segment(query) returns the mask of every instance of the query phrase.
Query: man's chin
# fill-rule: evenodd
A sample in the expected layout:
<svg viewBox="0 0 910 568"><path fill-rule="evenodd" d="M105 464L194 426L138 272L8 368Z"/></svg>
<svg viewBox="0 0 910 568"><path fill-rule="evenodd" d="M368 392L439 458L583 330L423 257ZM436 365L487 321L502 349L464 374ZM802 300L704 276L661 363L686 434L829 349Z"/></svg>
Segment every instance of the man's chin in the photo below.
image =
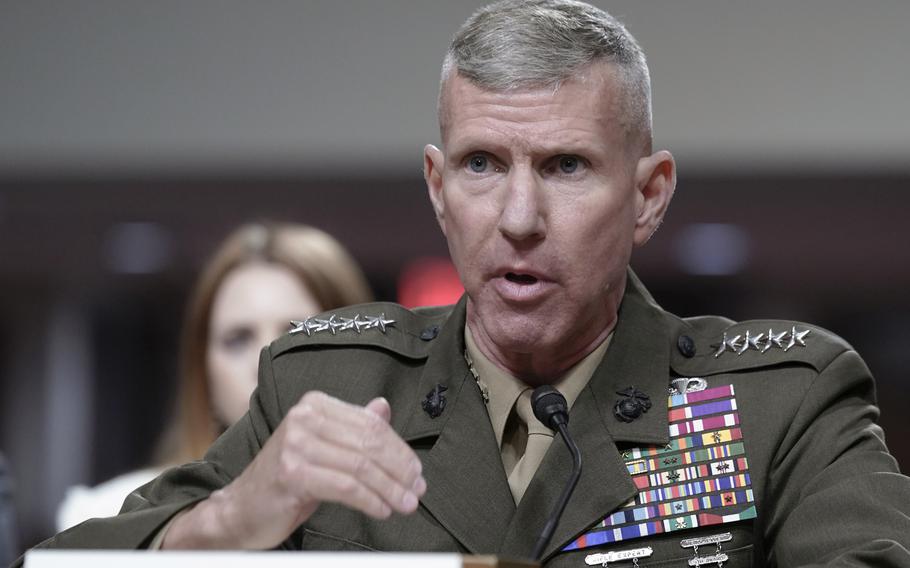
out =
<svg viewBox="0 0 910 568"><path fill-rule="evenodd" d="M523 313L519 311L503 311L490 318L479 318L478 322L483 328L483 332L499 349L506 350L516 354L532 354L548 347L552 341L553 323L551 318L543 317L537 313Z"/></svg>

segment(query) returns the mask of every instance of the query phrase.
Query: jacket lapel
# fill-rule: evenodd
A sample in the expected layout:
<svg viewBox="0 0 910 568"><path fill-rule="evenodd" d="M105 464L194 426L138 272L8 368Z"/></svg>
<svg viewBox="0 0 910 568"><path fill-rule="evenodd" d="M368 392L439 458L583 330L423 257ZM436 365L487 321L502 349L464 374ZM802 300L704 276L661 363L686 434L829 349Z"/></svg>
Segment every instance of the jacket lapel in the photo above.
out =
<svg viewBox="0 0 910 568"><path fill-rule="evenodd" d="M634 496L636 489L622 460L620 447L666 444L669 439L666 404L669 362L669 337L662 310L655 305L631 270L612 343L602 362L570 411L569 430L582 453L582 475L551 540L544 553L545 560ZM572 459L561 439L555 439L530 485L506 531L500 554L517 557L529 555L570 474ZM614 417L613 408L621 390L633 386L649 395L652 403L651 410L629 424Z"/></svg>
<svg viewBox="0 0 910 568"><path fill-rule="evenodd" d="M430 449L420 452L428 490L420 502L470 553L493 553L499 550L505 529L515 512L515 507L503 468L500 451L495 439L488 413L476 384L469 372L463 357L464 350L465 298L461 299L435 341L420 381L415 408L403 434L404 439L418 448L435 440ZM438 384L446 386L447 404L442 414L434 419L419 409L422 398Z"/></svg>

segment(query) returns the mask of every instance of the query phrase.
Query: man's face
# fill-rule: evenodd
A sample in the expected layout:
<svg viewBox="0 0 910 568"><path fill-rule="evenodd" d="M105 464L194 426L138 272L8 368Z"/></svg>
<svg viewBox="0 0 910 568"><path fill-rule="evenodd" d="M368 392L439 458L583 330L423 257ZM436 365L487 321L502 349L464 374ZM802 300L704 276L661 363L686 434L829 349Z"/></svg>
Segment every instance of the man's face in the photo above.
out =
<svg viewBox="0 0 910 568"><path fill-rule="evenodd" d="M629 138L615 115L619 107L609 65L593 66L584 78L569 80L559 88L502 93L483 90L457 75L447 82L444 153L428 145L425 162L430 195L452 257L468 293L468 322L484 353L517 374L535 375L547 367L533 361L577 357L597 346L612 326L625 283L626 269L633 245L645 242L653 229L640 222L648 193L639 189L639 155L629 148Z"/></svg>

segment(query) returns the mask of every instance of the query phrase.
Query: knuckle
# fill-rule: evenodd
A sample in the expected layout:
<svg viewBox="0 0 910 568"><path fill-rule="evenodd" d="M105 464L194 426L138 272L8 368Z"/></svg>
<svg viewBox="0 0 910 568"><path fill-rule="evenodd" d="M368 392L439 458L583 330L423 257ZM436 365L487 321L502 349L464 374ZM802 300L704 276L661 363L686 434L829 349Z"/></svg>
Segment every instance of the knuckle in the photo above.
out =
<svg viewBox="0 0 910 568"><path fill-rule="evenodd" d="M351 466L351 470L354 475L358 477L363 477L367 473L369 469L370 461L366 456L362 454L357 454L352 460Z"/></svg>
<svg viewBox="0 0 910 568"><path fill-rule="evenodd" d="M314 443L300 443L297 451L303 463L313 463L319 458L321 453Z"/></svg>
<svg viewBox="0 0 910 568"><path fill-rule="evenodd" d="M403 500L405 493L405 489L396 483L390 483L385 485L383 493L383 496L386 501L390 503L399 503Z"/></svg>
<svg viewBox="0 0 910 568"><path fill-rule="evenodd" d="M373 432L378 433L383 431L387 424L382 418L375 414L371 412L363 411L366 418L366 426L367 430Z"/></svg>
<svg viewBox="0 0 910 568"><path fill-rule="evenodd" d="M285 431L281 440L282 452L290 452L299 445L303 438L299 429L290 428Z"/></svg>
<svg viewBox="0 0 910 568"><path fill-rule="evenodd" d="M387 430L387 425L382 419L377 416L371 414L368 415L362 439L363 447L370 450L377 449L383 445L383 436Z"/></svg>
<svg viewBox="0 0 910 568"><path fill-rule="evenodd" d="M306 402L310 404L316 405L320 405L326 399L327 395L321 391L311 390L303 394L301 398L301 402Z"/></svg>
<svg viewBox="0 0 910 568"><path fill-rule="evenodd" d="M288 411L287 417L292 423L297 424L305 423L314 411L312 404L306 400L303 399Z"/></svg>
<svg viewBox="0 0 910 568"><path fill-rule="evenodd" d="M363 490L354 478L346 476L337 476L335 480L336 489L343 495L350 495L362 492Z"/></svg>
<svg viewBox="0 0 910 568"><path fill-rule="evenodd" d="M285 487L291 485L299 473L300 465L297 460L295 455L287 451L282 451L278 457L278 465L276 475L278 483Z"/></svg>
<svg viewBox="0 0 910 568"><path fill-rule="evenodd" d="M292 423L297 427L315 433L323 433L326 417L321 406L314 404L310 401L301 400L289 413L292 418Z"/></svg>
<svg viewBox="0 0 910 568"><path fill-rule="evenodd" d="M415 482L420 475L420 471L419 460L404 457L401 462L396 472L401 482L409 486ZM416 461L418 465L414 465Z"/></svg>
<svg viewBox="0 0 910 568"><path fill-rule="evenodd" d="M414 455L411 462L411 478L416 480L420 476L422 475L423 469L422 463L418 457Z"/></svg>

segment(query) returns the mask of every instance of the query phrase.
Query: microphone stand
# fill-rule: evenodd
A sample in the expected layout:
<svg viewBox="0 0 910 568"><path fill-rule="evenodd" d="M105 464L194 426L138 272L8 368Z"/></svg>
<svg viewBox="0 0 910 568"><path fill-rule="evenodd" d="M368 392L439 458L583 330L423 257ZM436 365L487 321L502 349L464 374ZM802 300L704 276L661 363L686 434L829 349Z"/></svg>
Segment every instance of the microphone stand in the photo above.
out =
<svg viewBox="0 0 910 568"><path fill-rule="evenodd" d="M570 497L574 490L580 478L582 467L581 453L574 441L568 433L567 422L561 420L556 423L559 434L567 446L573 458L573 465L571 474L568 482L565 486L536 543L532 557L536 562L541 559L544 549L551 539Z"/></svg>

